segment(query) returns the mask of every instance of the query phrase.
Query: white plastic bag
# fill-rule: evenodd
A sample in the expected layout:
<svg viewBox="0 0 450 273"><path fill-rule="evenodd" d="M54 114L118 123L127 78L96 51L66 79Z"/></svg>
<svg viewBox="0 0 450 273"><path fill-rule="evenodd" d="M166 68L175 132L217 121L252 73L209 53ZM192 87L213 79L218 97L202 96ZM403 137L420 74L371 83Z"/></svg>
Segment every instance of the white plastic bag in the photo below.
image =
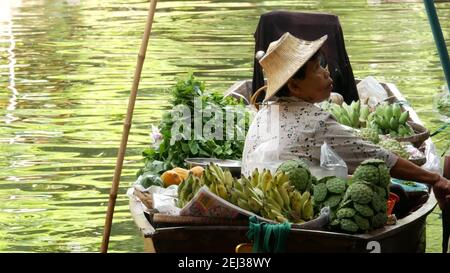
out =
<svg viewBox="0 0 450 273"><path fill-rule="evenodd" d="M342 178L347 180L348 174L348 169L346 164L344 160L340 156L336 154L330 146L325 142L321 145L320 167L310 167L311 173L319 179L326 176L334 176Z"/></svg>
<svg viewBox="0 0 450 273"><path fill-rule="evenodd" d="M372 76L368 76L362 80L357 84L357 88L360 101L365 104L367 104L372 107L388 98L388 94L381 84Z"/></svg>
<svg viewBox="0 0 450 273"><path fill-rule="evenodd" d="M270 169L271 173L275 173L278 167L283 161L279 159L279 147L277 138L263 142L249 155L248 162L248 166L247 170L251 172L253 170L257 168L261 173L265 169ZM243 175L251 175L249 173Z"/></svg>
<svg viewBox="0 0 450 273"><path fill-rule="evenodd" d="M172 185L166 188L158 186L153 185L146 189L143 188L142 185L136 184L138 185L134 185L134 189L151 193L152 196L153 206L152 208L145 208L144 211L148 212L152 210L155 210L160 213L164 214L175 215L179 215L180 208L176 207L176 201L178 197L178 185Z"/></svg>
<svg viewBox="0 0 450 273"><path fill-rule="evenodd" d="M426 145L427 144L425 149L426 163L421 167L424 169L431 172L437 173L441 175L442 175L443 171L440 164L440 159L436 152L436 148L434 144L433 144L430 139L426 140Z"/></svg>

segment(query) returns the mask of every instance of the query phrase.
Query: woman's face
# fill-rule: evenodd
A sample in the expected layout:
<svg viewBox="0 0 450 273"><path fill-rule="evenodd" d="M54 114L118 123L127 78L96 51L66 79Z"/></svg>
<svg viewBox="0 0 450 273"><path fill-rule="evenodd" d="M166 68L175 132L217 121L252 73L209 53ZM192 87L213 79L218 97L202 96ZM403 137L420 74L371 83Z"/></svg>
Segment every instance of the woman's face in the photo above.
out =
<svg viewBox="0 0 450 273"><path fill-rule="evenodd" d="M320 102L325 100L329 97L333 87L332 83L333 83L332 79L330 78L330 74L327 68L321 67L320 63L318 58L312 61L308 61L306 65L305 78L303 79L291 79L289 83L289 89L293 95L302 99L309 102L314 103Z"/></svg>

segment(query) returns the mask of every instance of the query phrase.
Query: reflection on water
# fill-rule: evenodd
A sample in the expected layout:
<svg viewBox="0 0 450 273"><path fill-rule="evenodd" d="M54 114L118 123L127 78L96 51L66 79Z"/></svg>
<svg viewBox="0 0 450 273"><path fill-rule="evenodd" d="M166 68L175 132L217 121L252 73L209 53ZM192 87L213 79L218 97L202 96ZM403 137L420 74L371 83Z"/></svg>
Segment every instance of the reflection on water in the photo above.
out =
<svg viewBox="0 0 450 273"><path fill-rule="evenodd" d="M103 0L82 1L74 0L1 0L0 9L0 250L5 252L98 251L100 245L108 196L130 88L148 6L145 1ZM431 108L432 97L441 90L444 79L422 2L413 1L404 3L371 3L361 0L341 1L214 1L159 1L136 106L115 214L110 247L110 251L129 252L143 250L140 235L130 217L125 190L133 181L135 171L140 165L140 152L149 142L150 124L158 121L167 104L167 89L177 77L192 69L212 90L223 91L235 81L252 77L253 35L260 14L274 9L322 11L340 15L347 48L355 75L360 78L370 75L396 84L432 131L440 126L437 114ZM438 12L445 37L450 33L450 3L438 3ZM435 136L438 148L444 149L450 131Z"/></svg>

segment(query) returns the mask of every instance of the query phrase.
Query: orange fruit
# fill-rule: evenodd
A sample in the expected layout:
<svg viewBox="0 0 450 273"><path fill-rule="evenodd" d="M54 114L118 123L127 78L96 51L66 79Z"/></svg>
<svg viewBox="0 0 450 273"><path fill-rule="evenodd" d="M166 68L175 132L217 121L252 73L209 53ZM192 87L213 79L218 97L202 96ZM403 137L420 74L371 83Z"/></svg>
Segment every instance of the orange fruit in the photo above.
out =
<svg viewBox="0 0 450 273"><path fill-rule="evenodd" d="M203 175L204 169L204 168L200 166L196 166L190 169L190 170L193 174L194 176L201 177Z"/></svg>
<svg viewBox="0 0 450 273"><path fill-rule="evenodd" d="M163 181L164 187L167 187L171 185L179 185L183 180L180 175L176 172L172 170L168 170L161 175L161 180Z"/></svg>

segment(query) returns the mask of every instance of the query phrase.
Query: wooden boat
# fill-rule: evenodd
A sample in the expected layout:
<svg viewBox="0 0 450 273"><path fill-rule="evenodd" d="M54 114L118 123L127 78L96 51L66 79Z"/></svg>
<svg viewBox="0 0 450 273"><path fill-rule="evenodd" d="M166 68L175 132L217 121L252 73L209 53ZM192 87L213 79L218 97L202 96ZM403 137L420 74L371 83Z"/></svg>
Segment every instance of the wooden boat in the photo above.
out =
<svg viewBox="0 0 450 273"><path fill-rule="evenodd" d="M149 252L235 252L238 245L249 242L246 236L248 229L247 222L217 219L206 220L198 218L169 217L159 214L149 214L144 212L141 202L134 195L130 195L130 211L137 225L143 234L145 250ZM431 191L428 197L420 207L405 217L398 220L395 225L387 225L370 233L353 235L319 230L291 229L286 246L288 252L424 252L426 218L433 210L437 203ZM237 82L224 94L247 98L250 98L251 80ZM393 83L382 84L388 94L400 102L407 102ZM410 117L414 123L422 124L416 113L408 104L404 103L402 108L410 112ZM429 138L423 144L427 146L433 144Z"/></svg>

